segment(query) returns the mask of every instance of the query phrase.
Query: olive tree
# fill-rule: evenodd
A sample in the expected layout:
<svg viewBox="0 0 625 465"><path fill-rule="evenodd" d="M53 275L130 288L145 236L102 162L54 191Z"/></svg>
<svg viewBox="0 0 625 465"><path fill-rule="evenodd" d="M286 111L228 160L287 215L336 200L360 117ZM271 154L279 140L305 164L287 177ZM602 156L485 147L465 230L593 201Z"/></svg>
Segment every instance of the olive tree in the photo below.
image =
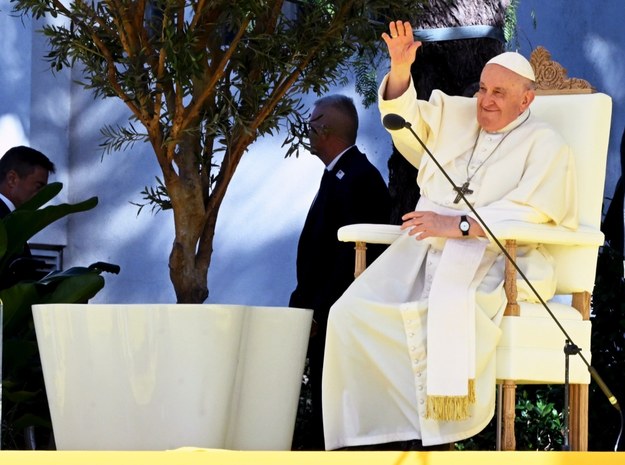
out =
<svg viewBox="0 0 625 465"><path fill-rule="evenodd" d="M82 85L100 98L119 98L131 111L131 119L127 125L102 127L104 151L122 150L137 142L149 142L162 174L154 186L146 186L143 193L145 204L157 209L173 209L175 235L169 258L170 276L178 302L201 303L208 297L207 273L211 260L215 228L221 204L241 158L253 142L262 136L275 134L279 129L290 128L288 143L294 143L288 154L299 149L305 128L305 110L300 99L307 93L323 93L333 85L344 82L347 72L357 62L366 77L374 68L363 68L363 63L371 63L381 32L392 18L406 17L420 2L412 0L181 0L102 0L96 1L12 0L15 12L40 18L46 15L64 19L42 28L50 46L47 56L53 71L79 64L83 71Z"/></svg>

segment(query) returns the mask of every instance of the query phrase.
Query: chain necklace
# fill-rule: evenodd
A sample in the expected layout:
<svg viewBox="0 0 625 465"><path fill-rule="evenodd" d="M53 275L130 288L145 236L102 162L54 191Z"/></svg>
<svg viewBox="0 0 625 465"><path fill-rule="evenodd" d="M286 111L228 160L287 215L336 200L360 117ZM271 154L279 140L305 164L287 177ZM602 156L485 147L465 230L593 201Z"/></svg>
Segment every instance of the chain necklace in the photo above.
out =
<svg viewBox="0 0 625 465"><path fill-rule="evenodd" d="M472 194L474 192L469 187L471 181L475 175L485 163L496 151L506 138L514 131L524 124L530 117L530 111L528 108L528 113L525 119L515 127L505 133L493 149L481 162L471 174L469 174L469 166L474 156L482 130L482 129L479 130L472 149L471 154L467 163L466 170L467 177L463 185L459 187L457 186L453 189L457 194L453 202L455 204L459 203L462 197L468 194Z"/></svg>

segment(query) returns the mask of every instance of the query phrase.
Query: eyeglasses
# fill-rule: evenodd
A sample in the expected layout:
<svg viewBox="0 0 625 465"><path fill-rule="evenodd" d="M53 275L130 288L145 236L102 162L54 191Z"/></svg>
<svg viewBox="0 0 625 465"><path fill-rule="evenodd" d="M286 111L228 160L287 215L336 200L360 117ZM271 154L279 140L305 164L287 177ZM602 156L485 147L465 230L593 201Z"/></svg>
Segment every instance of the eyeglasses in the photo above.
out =
<svg viewBox="0 0 625 465"><path fill-rule="evenodd" d="M319 135L319 133L324 131L328 129L327 125L322 125L316 126L310 123L306 123L306 136L310 135L311 132L315 134L315 135Z"/></svg>
<svg viewBox="0 0 625 465"><path fill-rule="evenodd" d="M305 133L307 137L308 136L309 136L311 132L318 136L320 132L325 132L328 128L328 126L323 124L318 124L320 125L314 124L318 121L322 118L323 118L323 114L320 114L313 120L306 123L305 129Z"/></svg>

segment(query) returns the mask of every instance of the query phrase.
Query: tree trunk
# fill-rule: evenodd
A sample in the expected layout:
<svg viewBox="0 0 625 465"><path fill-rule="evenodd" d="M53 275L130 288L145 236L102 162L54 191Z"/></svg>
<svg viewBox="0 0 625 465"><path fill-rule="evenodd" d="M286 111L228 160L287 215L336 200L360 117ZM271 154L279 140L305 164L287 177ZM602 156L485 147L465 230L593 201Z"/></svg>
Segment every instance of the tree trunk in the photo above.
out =
<svg viewBox="0 0 625 465"><path fill-rule="evenodd" d="M169 175L165 177L165 182L174 212L175 237L169 259L170 279L173 285L178 303L204 303L208 297L209 293L207 277L213 251L213 244L218 214L227 190L245 150L254 140L254 135L240 133L236 139L241 144L228 151L221 166L219 175L209 195L208 190L209 167L205 165L202 169L196 164L197 157L188 154L198 153L200 145L193 134L188 135L179 146L181 151L186 150L190 153L183 154L177 155L179 174L166 170Z"/></svg>
<svg viewBox="0 0 625 465"><path fill-rule="evenodd" d="M473 95L477 89L482 68L489 59L504 51L504 44L496 39L485 38L423 43L418 53L412 71L418 98L428 100L433 89L439 89L450 95ZM506 8L510 0L431 0L422 6L423 12L410 22L416 28L430 28L477 25L489 25L503 28ZM394 147L388 162L389 172L389 188L392 200L392 223L401 224L401 215L414 209L420 195L416 180L418 171L399 154Z"/></svg>
<svg viewBox="0 0 625 465"><path fill-rule="evenodd" d="M202 170L197 161L201 146L198 134L191 133L186 135L179 142L175 160L178 172L167 169L164 180L173 209L175 235L169 259L170 279L173 285L178 303L203 303L208 297L207 275L211 257L216 218L222 195L216 209L207 199ZM207 235L207 228L211 229Z"/></svg>
<svg viewBox="0 0 625 465"><path fill-rule="evenodd" d="M203 303L208 297L208 287L207 282L208 264L200 263L198 264L195 259L194 248L190 249L187 245L175 239L169 259L170 276L176 295L177 303Z"/></svg>
<svg viewBox="0 0 625 465"><path fill-rule="evenodd" d="M198 252L199 239L203 228L204 209L192 208L193 201L184 202L193 198L196 202L202 199L201 193L192 194L196 187L187 188L178 186L172 189L169 185L168 190L172 203L178 203L174 211L175 236L169 259L170 279L173 285L178 303L203 303L208 297L207 273L210 262L210 254L208 260L202 259ZM212 236L209 243L212 252Z"/></svg>

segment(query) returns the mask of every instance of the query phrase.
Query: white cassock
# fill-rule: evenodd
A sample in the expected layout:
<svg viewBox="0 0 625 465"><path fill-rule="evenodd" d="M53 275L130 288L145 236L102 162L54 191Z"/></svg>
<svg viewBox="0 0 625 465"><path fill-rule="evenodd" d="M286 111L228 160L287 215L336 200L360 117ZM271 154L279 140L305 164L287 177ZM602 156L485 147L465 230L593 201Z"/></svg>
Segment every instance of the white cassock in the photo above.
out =
<svg viewBox="0 0 625 465"><path fill-rule="evenodd" d="M504 258L493 243L477 238L416 240L404 233L348 289L329 312L323 379L323 415L327 449L419 439L427 446L461 440L479 433L489 422L495 411L495 350L500 334L499 326L506 302L503 286ZM488 226L502 219L555 224L577 228L577 204L574 162L568 146L548 125L534 119L528 110L496 134L479 131L475 105L466 105L466 97L450 97L436 90L428 102L418 100L412 84L407 92L395 100L385 101L379 96L380 112L400 114L410 123L458 187L468 180L472 194L464 194ZM456 192L407 129L391 132L396 148L419 170L418 181L422 196L416 209L458 215L473 216L464 202L454 203ZM552 258L539 245L519 247L517 262L544 300L552 298L555 288ZM432 409L438 399L463 399L472 394L463 413L455 417ZM537 301L524 282L518 281L519 300Z"/></svg>

